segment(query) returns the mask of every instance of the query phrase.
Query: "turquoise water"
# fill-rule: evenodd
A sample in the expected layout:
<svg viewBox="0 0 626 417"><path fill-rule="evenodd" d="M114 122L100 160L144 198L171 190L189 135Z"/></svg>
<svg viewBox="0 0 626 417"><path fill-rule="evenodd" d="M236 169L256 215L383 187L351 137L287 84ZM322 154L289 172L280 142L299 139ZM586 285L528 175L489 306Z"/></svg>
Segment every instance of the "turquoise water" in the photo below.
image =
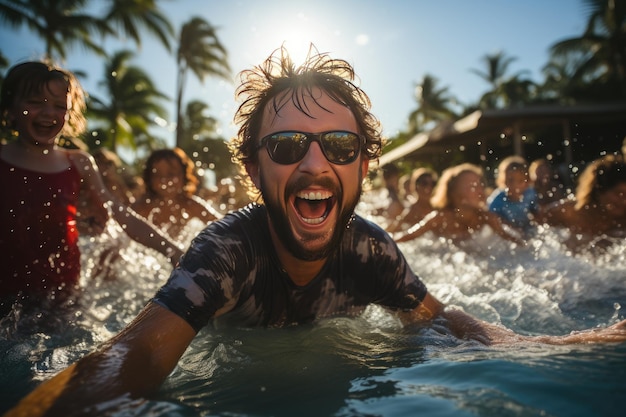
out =
<svg viewBox="0 0 626 417"><path fill-rule="evenodd" d="M155 398L134 400L122 399L102 406L95 416L395 416L624 416L622 400L626 397L626 344L567 346L520 345L513 348L492 348L457 340L436 324L429 328L404 328L381 308L371 307L360 317L331 319L309 326L281 329L206 328L199 334ZM623 240L601 256L571 255L561 249L552 231L544 232L526 248L513 248L486 233L464 248L456 248L429 236L401 246L409 261L436 297L483 319L503 324L523 334L562 334L589 327L606 326L626 317L621 306L626 306L626 244ZM38 384L111 337L133 318L168 275L169 267L161 256L130 242L113 227L112 237L80 238L84 259L83 294L76 304L27 310L17 307L0 325L0 411L4 411Z"/></svg>

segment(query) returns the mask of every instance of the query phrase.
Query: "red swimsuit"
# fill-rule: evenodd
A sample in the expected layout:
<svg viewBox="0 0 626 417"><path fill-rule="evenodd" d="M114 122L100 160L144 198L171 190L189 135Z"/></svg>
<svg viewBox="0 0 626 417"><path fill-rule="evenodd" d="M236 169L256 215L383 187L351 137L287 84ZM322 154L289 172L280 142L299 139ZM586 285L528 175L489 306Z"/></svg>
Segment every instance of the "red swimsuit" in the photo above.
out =
<svg viewBox="0 0 626 417"><path fill-rule="evenodd" d="M80 183L80 175L73 165L59 173L46 173L36 172L14 166L0 158L0 259L0 297L14 295L21 291L25 294L42 291L46 292L66 286L73 286L78 283L80 268L80 255L78 247L78 234L76 226L76 212Z"/></svg>

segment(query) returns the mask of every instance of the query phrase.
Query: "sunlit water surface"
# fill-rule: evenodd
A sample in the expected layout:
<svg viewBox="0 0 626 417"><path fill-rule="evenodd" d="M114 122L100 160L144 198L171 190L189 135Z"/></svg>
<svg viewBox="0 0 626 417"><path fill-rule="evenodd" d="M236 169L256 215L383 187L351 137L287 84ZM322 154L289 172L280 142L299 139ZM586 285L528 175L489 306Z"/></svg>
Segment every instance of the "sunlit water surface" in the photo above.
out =
<svg viewBox="0 0 626 417"><path fill-rule="evenodd" d="M313 325L282 329L206 328L199 334L155 398L134 400L123 398L103 406L93 415L108 416L533 416L622 416L626 394L626 344L558 347L527 345L511 348L490 348L456 339L438 326L424 329L400 327L396 319L378 307L371 307L361 317L329 319ZM555 231L543 231L526 248L514 248L493 236L481 236L460 248L429 236L401 245L407 259L436 297L490 322L501 323L522 334L562 334L585 328L612 324L626 316L620 306L626 306L626 243L618 242L601 256L570 255L560 247ZM75 304L28 310L17 306L0 324L0 411L4 411L38 384L88 352L128 324L167 277L171 269L163 257L133 243L113 224L107 234L94 238L81 237L84 292ZM192 223L186 232L190 239L200 226Z"/></svg>

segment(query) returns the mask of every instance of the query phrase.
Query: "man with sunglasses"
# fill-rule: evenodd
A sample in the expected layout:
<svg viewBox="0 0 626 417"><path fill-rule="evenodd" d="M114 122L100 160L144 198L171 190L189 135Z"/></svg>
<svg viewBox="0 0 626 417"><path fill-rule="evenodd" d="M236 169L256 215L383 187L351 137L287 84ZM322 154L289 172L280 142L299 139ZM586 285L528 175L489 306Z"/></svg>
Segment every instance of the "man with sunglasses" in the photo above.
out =
<svg viewBox="0 0 626 417"><path fill-rule="evenodd" d="M378 121L369 111L369 98L353 82L355 73L347 62L312 53L303 66L295 68L285 50L281 49L258 68L243 72L238 95L244 99L234 119L242 126L231 147L258 202L214 222L198 235L167 282L135 320L118 335L41 386L23 400L16 410L35 414L66 415L66 406L75 416L81 407L122 396L141 397L153 394L172 370L198 331L210 321L218 320L239 325L264 326L285 326L310 322L337 315L357 315L369 304L375 303L394 311L405 322L426 325L435 320L446 326L452 334L490 344L530 341L559 344L626 340L625 321L606 329L562 336L526 337L473 318L460 311L447 309L431 295L413 272L389 235L378 226L354 214L369 163L381 154L382 144Z"/></svg>

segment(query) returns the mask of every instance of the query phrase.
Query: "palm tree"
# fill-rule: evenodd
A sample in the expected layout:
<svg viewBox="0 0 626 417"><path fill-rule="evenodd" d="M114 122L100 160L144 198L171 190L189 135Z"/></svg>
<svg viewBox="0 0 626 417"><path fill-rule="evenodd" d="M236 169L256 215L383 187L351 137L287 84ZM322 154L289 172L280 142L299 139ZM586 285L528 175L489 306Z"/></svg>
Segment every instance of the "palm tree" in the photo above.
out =
<svg viewBox="0 0 626 417"><path fill-rule="evenodd" d="M193 100L188 103L180 126L183 133L182 140L180 147L185 150L188 155L197 162L195 166L205 169L209 168L214 171L218 178L222 178L232 176L237 172L237 168L232 161L230 152L226 143L222 138L216 136L216 119L207 115L208 105L200 100Z"/></svg>
<svg viewBox="0 0 626 417"><path fill-rule="evenodd" d="M141 38L139 34L140 26L145 28L160 41L165 46L168 51L170 50L170 42L174 35L174 30L172 24L167 18L158 8L156 4L156 0L110 0L110 6L106 15L105 19L111 26L116 25L139 46L141 46Z"/></svg>
<svg viewBox="0 0 626 417"><path fill-rule="evenodd" d="M618 0L584 0L589 10L589 18L586 30L582 36L563 40L551 46L551 52L554 57L583 56L583 59L574 75L580 80L589 84L595 84L594 90L600 85L604 86L607 93L615 94L616 89L622 98L626 97L626 2Z"/></svg>
<svg viewBox="0 0 626 417"><path fill-rule="evenodd" d="M88 108L90 118L105 121L105 128L100 130L106 137L100 141L115 152L118 145L128 146L134 149L138 146L137 138L141 138L144 145L150 147L155 139L149 132L149 128L156 125L157 118L163 120L167 117L167 113L160 101L168 98L164 94L157 90L154 84L146 73L141 68L127 64L134 55L132 51L124 50L114 54L105 68L105 79L100 83L110 100L108 104L94 96L91 96Z"/></svg>
<svg viewBox="0 0 626 417"><path fill-rule="evenodd" d="M207 115L209 107L208 104L198 100L191 100L186 107L186 111L178 125L182 134L181 139L180 146L186 150L190 144L203 138L209 137L215 134L216 130L217 121L214 117Z"/></svg>
<svg viewBox="0 0 626 417"><path fill-rule="evenodd" d="M65 59L67 55L67 47L77 44L100 55L105 55L104 50L92 40L92 33L103 35L109 32L106 22L88 14L84 11L87 0L0 0L0 18L11 26L17 28L24 24L45 41L45 54L48 59Z"/></svg>
<svg viewBox="0 0 626 417"><path fill-rule="evenodd" d="M0 72L0 85L1 87L3 80L4 82L4 76L1 74L4 74L4 69L8 67L9 65L9 61L4 54L0 51L0 70L3 70L1 71Z"/></svg>
<svg viewBox="0 0 626 417"><path fill-rule="evenodd" d="M494 91L504 79L511 63L518 59L515 57L507 57L505 53L500 51L493 54L487 54L482 57L483 62L486 64L487 70L485 71L474 69L470 69L470 71L477 75L491 85Z"/></svg>
<svg viewBox="0 0 626 417"><path fill-rule="evenodd" d="M486 54L482 59L486 66L487 70L470 69L471 72L479 76L490 85L490 90L479 99L479 108L499 108L507 106L513 103L527 102L532 94L531 89L534 85L532 81L521 78L522 74L528 71L521 71L509 77L508 72L510 66L517 58L508 56L504 53L500 51L493 54ZM519 95L524 93L528 96L522 99Z"/></svg>
<svg viewBox="0 0 626 417"><path fill-rule="evenodd" d="M543 68L544 81L539 87L539 99L544 102L554 102L566 105L575 103L576 99L580 91L586 89L585 85L577 75L578 71L582 63L582 56L577 60L572 53L568 57L552 55L549 62Z"/></svg>
<svg viewBox="0 0 626 417"><path fill-rule="evenodd" d="M431 75L427 74L423 78L421 84L417 85L415 89L415 96L418 106L409 116L409 133L414 134L420 131L424 130L425 125L432 122L437 122L457 117L455 111L450 107L458 101L449 94L448 87L437 88L438 79Z"/></svg>
<svg viewBox="0 0 626 417"><path fill-rule="evenodd" d="M501 86L500 90L501 92L501 99L504 107L512 107L516 106L521 107L535 101L538 93L538 87L536 83L531 80L522 78L518 75L515 75L506 80Z"/></svg>
<svg viewBox="0 0 626 417"><path fill-rule="evenodd" d="M195 17L183 25L181 29L177 54L177 76L176 99L177 122L176 135L176 145L179 146L183 140L182 122L183 118L182 113L183 94L188 72L193 72L202 83L207 75L213 75L226 79L230 79L230 68L228 63L226 50L217 37L216 29L201 17Z"/></svg>

